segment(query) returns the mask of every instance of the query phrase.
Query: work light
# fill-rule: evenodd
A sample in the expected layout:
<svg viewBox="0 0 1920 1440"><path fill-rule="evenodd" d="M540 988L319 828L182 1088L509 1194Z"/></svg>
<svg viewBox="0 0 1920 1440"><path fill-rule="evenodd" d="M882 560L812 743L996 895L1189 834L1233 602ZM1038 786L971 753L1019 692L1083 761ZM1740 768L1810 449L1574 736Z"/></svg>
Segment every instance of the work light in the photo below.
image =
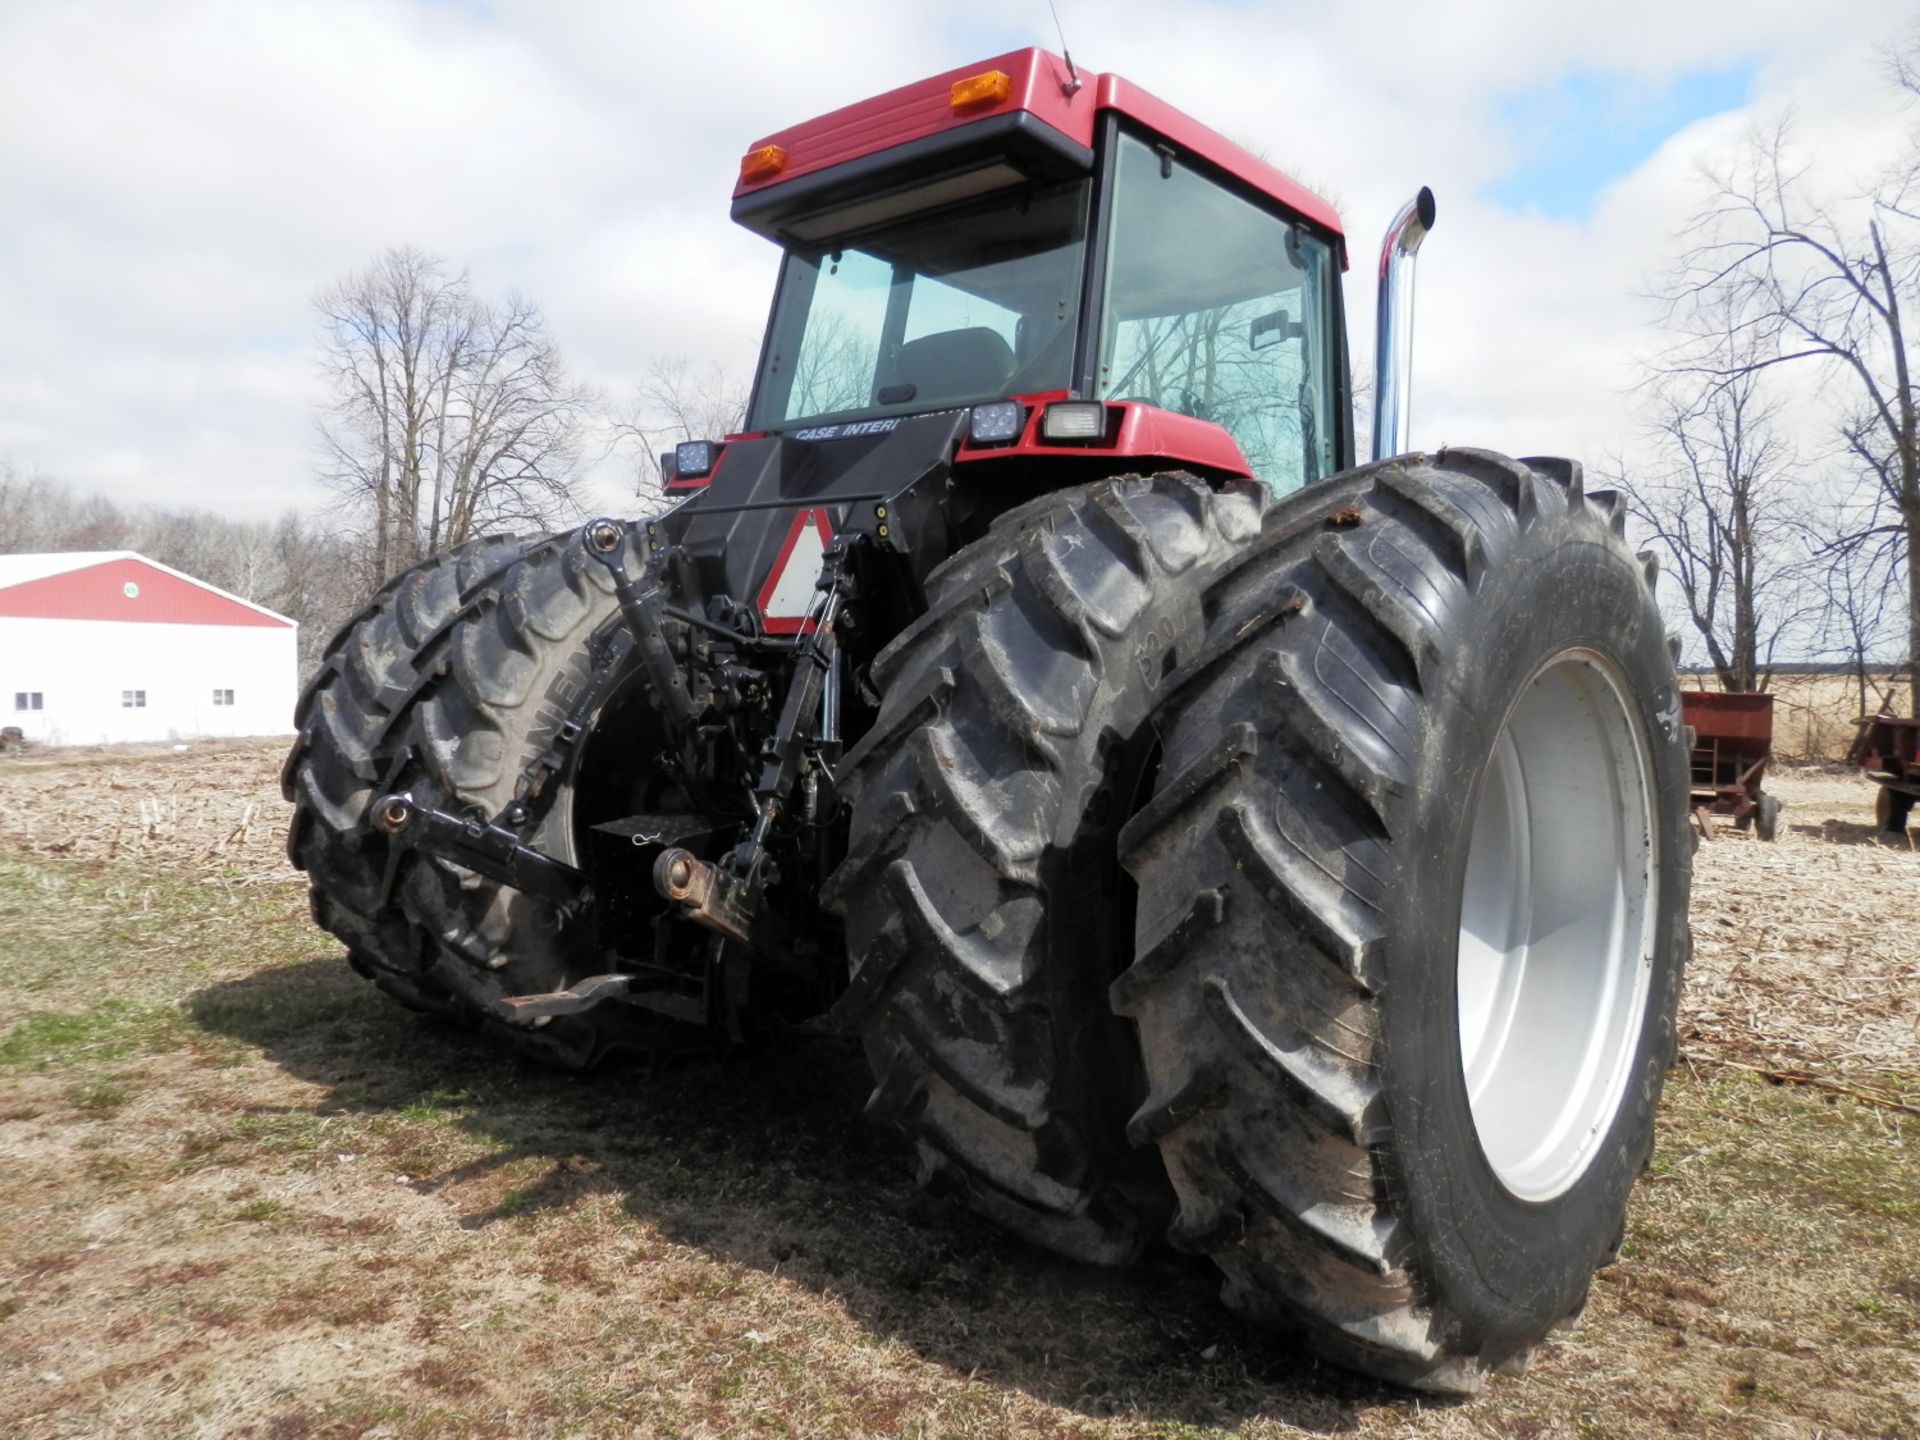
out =
<svg viewBox="0 0 1920 1440"><path fill-rule="evenodd" d="M1004 401L975 406L971 412L970 437L974 444L1002 443L1013 440L1019 436L1024 418L1021 406L1017 402Z"/></svg>
<svg viewBox="0 0 1920 1440"><path fill-rule="evenodd" d="M680 479L696 478L707 475L714 467L716 447L713 442L704 440L678 442L674 452L674 475Z"/></svg>
<svg viewBox="0 0 1920 1440"><path fill-rule="evenodd" d="M1041 427L1042 438L1051 441L1091 440L1101 438L1105 433L1106 414L1104 405L1097 402L1058 402L1048 406L1043 415Z"/></svg>

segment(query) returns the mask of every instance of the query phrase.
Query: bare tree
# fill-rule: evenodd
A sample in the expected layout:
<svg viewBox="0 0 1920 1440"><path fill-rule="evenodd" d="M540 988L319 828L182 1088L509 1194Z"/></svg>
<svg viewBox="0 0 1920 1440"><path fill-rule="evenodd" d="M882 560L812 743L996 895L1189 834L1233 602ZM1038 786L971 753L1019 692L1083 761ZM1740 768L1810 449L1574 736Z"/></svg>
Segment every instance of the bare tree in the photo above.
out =
<svg viewBox="0 0 1920 1440"><path fill-rule="evenodd" d="M1826 600L1819 636L1823 652L1843 651L1855 682L1860 715L1876 713L1890 698L1869 685L1875 654L1884 652L1899 593L1893 579L1899 568L1899 536L1868 524L1857 527L1843 541L1830 545L1821 557Z"/></svg>
<svg viewBox="0 0 1920 1440"><path fill-rule="evenodd" d="M300 653L303 670L309 671L323 659L325 648L337 631L356 615L366 598L351 542L297 511L288 511L266 533L268 556L260 589L251 598L301 622Z"/></svg>
<svg viewBox="0 0 1920 1440"><path fill-rule="evenodd" d="M348 504L366 536L375 577L383 578L428 554L460 543L493 526L548 525L572 509L582 423L596 396L571 378L534 303L514 294L496 305L475 298L466 274L450 275L444 261L411 249L395 249L322 293L315 302L323 321L322 371L329 393L321 429L327 479Z"/></svg>
<svg viewBox="0 0 1920 1440"><path fill-rule="evenodd" d="M1710 199L1690 227L1691 241L1666 292L1674 321L1693 342L1673 366L1713 384L1732 386L1754 371L1787 364L1821 368L1838 398L1836 432L1861 486L1885 503L1834 507L1873 515L1867 530L1828 535L1828 547L1850 548L1892 535L1904 592L1904 645L1910 678L1910 703L1920 712L1920 447L1920 405L1911 368L1907 317L1920 297L1920 125L1915 126L1903 160L1847 201L1829 202L1830 179L1796 156L1788 124L1752 136L1736 164L1709 177ZM1890 73L1905 101L1920 97L1920 38L1890 60ZM1729 312L1741 316L1743 343L1738 354L1726 354L1719 319Z"/></svg>
<svg viewBox="0 0 1920 1440"><path fill-rule="evenodd" d="M1651 442L1634 466L1620 466L1610 480L1627 496L1631 512L1649 534L1724 689L1735 691L1766 690L1773 662L1782 641L1808 621L1815 609L1805 591L1806 559L1796 500L1796 460L1777 430L1778 401L1763 389L1765 374L1738 313L1723 309L1716 349L1693 348L1689 362L1677 370L1653 371L1643 392L1642 417ZM1706 354L1714 358L1715 375L1702 377L1697 364Z"/></svg>
<svg viewBox="0 0 1920 1440"><path fill-rule="evenodd" d="M75 495L62 484L29 471L10 460L0 462L0 553L129 549L138 548L139 526L136 518L97 494Z"/></svg>
<svg viewBox="0 0 1920 1440"><path fill-rule="evenodd" d="M643 511L656 508L662 500L659 455L681 440L718 439L741 430L748 401L747 387L737 374L717 362L698 369L684 357L663 357L652 360L626 411L612 422L617 444L626 443L634 452L635 490L643 499Z"/></svg>
<svg viewBox="0 0 1920 1440"><path fill-rule="evenodd" d="M10 458L0 459L0 553L31 552L45 548L39 537L44 520L48 486L38 477L22 469Z"/></svg>

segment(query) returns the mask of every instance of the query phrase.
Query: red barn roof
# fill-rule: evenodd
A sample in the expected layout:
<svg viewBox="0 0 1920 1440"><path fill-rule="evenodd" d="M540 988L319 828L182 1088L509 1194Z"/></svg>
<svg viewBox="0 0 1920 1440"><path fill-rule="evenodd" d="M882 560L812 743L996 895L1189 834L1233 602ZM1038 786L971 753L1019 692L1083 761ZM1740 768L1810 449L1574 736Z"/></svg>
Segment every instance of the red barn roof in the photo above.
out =
<svg viewBox="0 0 1920 1440"><path fill-rule="evenodd" d="M0 556L0 617L281 628L294 628L295 621L132 552L113 551Z"/></svg>

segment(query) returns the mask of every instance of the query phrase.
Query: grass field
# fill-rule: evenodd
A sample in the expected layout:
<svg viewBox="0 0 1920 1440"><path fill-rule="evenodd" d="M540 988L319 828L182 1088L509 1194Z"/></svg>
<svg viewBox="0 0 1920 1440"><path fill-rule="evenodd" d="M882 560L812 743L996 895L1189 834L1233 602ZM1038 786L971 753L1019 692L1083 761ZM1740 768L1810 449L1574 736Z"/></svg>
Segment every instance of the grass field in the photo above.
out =
<svg viewBox="0 0 1920 1440"><path fill-rule="evenodd" d="M377 998L306 918L303 888L280 859L274 747L234 746L0 760L0 1436L747 1436L1875 1436L1920 1434L1920 854L1873 843L1869 787L1849 775L1812 770L1781 777L1786 833L1773 847L1730 834L1700 847L1695 912L1698 953L1655 1166L1636 1195L1624 1261L1601 1276L1582 1326L1474 1402L1442 1406L1326 1371L1220 1309L1207 1267L1168 1253L1121 1274L1066 1265L1016 1245L908 1180L903 1144L862 1121L865 1073L851 1041L812 1027L753 1057L569 1078L502 1061L464 1034L423 1025Z"/></svg>

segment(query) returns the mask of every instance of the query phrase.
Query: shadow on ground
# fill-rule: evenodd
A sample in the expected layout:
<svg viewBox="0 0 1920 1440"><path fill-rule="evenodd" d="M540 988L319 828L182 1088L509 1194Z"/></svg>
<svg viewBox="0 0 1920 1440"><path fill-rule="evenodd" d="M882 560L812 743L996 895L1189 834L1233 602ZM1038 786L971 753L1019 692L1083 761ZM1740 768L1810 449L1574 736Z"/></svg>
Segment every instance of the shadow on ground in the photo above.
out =
<svg viewBox="0 0 1920 1440"><path fill-rule="evenodd" d="M1828 818L1817 824L1794 824L1789 826L1790 832L1830 843L1880 846L1906 852L1920 843L1920 833L1910 828L1906 834L1892 834L1881 830L1872 824L1845 821Z"/></svg>
<svg viewBox="0 0 1920 1440"><path fill-rule="evenodd" d="M1285 1342L1240 1323L1220 1306L1212 1267L1168 1251L1127 1271L1108 1271L1057 1260L1006 1238L951 1201L922 1194L910 1180L906 1141L871 1126L861 1115L869 1080L856 1042L822 1028L800 1027L762 1053L570 1076L497 1055L476 1036L414 1019L378 999L339 959L325 957L202 989L189 1003L195 1024L253 1046L298 1079L329 1087L315 1113L396 1112L426 1104L498 1147L483 1160L414 1182L432 1192L528 1157L550 1162L544 1179L515 1191L510 1204L464 1217L471 1227L562 1210L589 1193L606 1192L669 1239L832 1297L875 1333L901 1342L957 1375L1004 1385L1090 1416L1127 1413L1192 1424L1227 1425L1259 1416L1326 1433L1351 1430L1367 1407L1414 1407L1411 1397L1321 1367Z"/></svg>

